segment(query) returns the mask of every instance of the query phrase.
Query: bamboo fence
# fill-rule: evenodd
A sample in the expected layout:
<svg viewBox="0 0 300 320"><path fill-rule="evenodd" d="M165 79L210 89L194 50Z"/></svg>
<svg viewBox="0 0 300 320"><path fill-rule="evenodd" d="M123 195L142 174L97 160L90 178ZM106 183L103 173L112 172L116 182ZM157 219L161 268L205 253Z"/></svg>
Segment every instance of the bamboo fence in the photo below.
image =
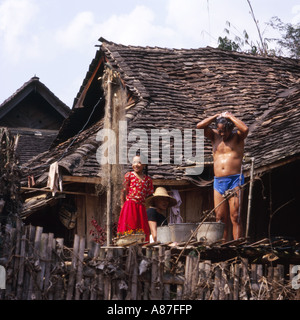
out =
<svg viewBox="0 0 300 320"><path fill-rule="evenodd" d="M169 247L160 245L146 247L138 244L127 247L101 247L96 244L90 250L86 249L85 238L75 235L73 248L67 248L62 238L54 238L53 233L44 233L42 227L24 226L19 225L15 228L6 226L1 236L2 263L6 271L6 288L0 291L0 300L270 300L297 299L299 292L291 288L290 270L285 270L287 266L279 265L250 264L246 258L234 259L228 261L214 262L200 259L201 254L195 250L191 251L174 264L176 258Z"/></svg>

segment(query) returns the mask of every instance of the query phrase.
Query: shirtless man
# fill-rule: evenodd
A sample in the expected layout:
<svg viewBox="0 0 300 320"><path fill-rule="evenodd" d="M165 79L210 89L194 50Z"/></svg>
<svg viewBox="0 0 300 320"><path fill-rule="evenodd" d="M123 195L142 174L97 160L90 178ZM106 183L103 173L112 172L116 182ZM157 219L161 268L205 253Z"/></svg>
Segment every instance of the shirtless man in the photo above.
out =
<svg viewBox="0 0 300 320"><path fill-rule="evenodd" d="M241 171L242 161L244 153L244 140L247 136L249 130L245 123L238 119L229 112L225 112L210 117L196 124L198 129L204 129L204 135L212 142L214 165L214 207L218 206L224 199L225 194L227 190L235 190L234 196L230 197L215 209L216 216L216 220L221 221L225 223L224 240L228 241L228 220L230 216L232 224L233 239L237 239L243 236L242 223L239 214L240 213L239 206L241 205L242 193L240 187L244 182L244 177ZM216 129L213 129L208 126L216 121ZM238 130L233 130L235 125Z"/></svg>

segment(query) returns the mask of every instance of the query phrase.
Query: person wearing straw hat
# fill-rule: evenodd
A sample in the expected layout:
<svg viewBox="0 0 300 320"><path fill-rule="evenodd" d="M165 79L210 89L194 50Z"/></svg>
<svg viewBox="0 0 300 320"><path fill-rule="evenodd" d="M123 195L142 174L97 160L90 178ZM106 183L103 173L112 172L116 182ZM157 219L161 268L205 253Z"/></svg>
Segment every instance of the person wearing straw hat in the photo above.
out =
<svg viewBox="0 0 300 320"><path fill-rule="evenodd" d="M169 195L166 189L162 187L157 187L153 195L146 200L146 206L149 207L147 210L148 221L151 235L150 236L150 243L152 239L155 243L157 240L157 226L168 225L167 218L167 209L176 205L177 204L177 200Z"/></svg>

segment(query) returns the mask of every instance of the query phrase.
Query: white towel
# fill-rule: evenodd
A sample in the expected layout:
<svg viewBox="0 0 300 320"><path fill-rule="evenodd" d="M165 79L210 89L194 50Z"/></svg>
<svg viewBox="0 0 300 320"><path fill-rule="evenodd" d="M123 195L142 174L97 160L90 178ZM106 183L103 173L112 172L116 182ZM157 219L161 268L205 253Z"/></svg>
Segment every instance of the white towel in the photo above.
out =
<svg viewBox="0 0 300 320"><path fill-rule="evenodd" d="M59 173L59 169L58 162L53 162L55 163L52 163L49 169L48 179L47 183L47 187L49 187L52 192L52 196L56 196L55 195L58 190L62 191L62 182Z"/></svg>

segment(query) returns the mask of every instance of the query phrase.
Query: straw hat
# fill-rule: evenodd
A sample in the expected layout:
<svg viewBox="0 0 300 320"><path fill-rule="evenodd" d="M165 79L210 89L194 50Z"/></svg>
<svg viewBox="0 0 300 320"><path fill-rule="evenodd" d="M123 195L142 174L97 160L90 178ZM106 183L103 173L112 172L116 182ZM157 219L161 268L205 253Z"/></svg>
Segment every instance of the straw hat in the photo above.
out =
<svg viewBox="0 0 300 320"><path fill-rule="evenodd" d="M177 204L177 200L169 195L166 189L162 187L157 187L153 195L146 199L146 206L154 206L154 199L160 197L167 198L170 200L169 205L168 207L172 207L176 205Z"/></svg>

